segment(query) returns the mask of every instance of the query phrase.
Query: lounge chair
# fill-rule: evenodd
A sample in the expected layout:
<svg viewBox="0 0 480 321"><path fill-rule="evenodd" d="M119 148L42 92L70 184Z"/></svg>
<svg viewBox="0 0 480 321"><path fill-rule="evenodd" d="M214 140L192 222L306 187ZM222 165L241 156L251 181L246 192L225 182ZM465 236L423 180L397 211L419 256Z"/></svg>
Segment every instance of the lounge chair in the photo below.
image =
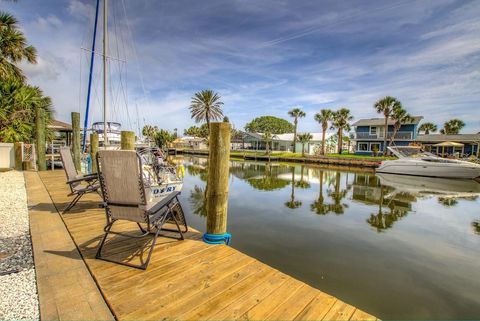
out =
<svg viewBox="0 0 480 321"><path fill-rule="evenodd" d="M120 264L145 270L149 263L157 238L165 223L171 221L175 223L179 235L178 239L183 240L184 238L178 219L178 208L182 209L178 199L179 192L172 192L163 199L156 203L150 204L146 203L141 157L134 151L125 151L103 150L97 153L97 167L99 171L99 178L104 201L103 206L106 212L107 223L104 229L105 233L101 241L96 254L96 258ZM142 264L136 265L129 262L118 261L102 256L102 250L109 233L127 237L142 238L150 234L154 235L147 258ZM121 220L135 222L143 234L137 235L111 231L113 224ZM145 228L140 224L146 224Z"/></svg>
<svg viewBox="0 0 480 321"><path fill-rule="evenodd" d="M95 174L84 175L76 170L74 165L73 158L71 153L70 148L65 146L66 147L60 147L60 153L62 162L67 178L67 184L69 185L71 192L68 196L75 196L69 205L64 209L63 213L67 212L73 208L83 195L94 192L99 192L98 176L95 172Z"/></svg>

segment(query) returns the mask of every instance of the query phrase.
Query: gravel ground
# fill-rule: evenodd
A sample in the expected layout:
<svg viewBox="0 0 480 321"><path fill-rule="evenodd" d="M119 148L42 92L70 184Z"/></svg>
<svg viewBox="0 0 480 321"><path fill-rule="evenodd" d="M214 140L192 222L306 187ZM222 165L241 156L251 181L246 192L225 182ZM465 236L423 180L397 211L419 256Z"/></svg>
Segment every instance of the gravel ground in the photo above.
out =
<svg viewBox="0 0 480 321"><path fill-rule="evenodd" d="M0 320L39 320L38 301L35 274L29 230L29 221L25 186L23 173L14 171L0 173L0 296Z"/></svg>

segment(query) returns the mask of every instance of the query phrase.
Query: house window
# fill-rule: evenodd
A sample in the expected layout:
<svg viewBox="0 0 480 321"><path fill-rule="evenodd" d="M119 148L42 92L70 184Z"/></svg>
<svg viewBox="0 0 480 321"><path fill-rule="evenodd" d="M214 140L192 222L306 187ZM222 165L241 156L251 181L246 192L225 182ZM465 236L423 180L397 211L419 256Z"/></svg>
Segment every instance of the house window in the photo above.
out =
<svg viewBox="0 0 480 321"><path fill-rule="evenodd" d="M371 143L370 146L370 151L374 151L379 152L380 150L380 143Z"/></svg>
<svg viewBox="0 0 480 321"><path fill-rule="evenodd" d="M377 135L377 127L372 127L371 125L370 130L370 135Z"/></svg>
<svg viewBox="0 0 480 321"><path fill-rule="evenodd" d="M368 151L368 143L358 143L358 151Z"/></svg>

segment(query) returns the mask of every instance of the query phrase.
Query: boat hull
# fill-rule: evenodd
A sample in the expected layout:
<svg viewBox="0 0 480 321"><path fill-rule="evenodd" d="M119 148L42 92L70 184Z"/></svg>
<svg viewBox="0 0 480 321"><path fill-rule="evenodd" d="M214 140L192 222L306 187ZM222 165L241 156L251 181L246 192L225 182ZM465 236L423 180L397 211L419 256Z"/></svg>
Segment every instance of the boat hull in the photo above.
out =
<svg viewBox="0 0 480 321"><path fill-rule="evenodd" d="M183 182L170 182L172 183L167 183L158 185L154 185L147 188L145 188L147 202L157 202L161 200L171 193L175 191L181 191L183 186Z"/></svg>
<svg viewBox="0 0 480 321"><path fill-rule="evenodd" d="M376 171L379 173L385 173L403 175L421 176L430 177L461 179L473 179L480 176L480 166L476 164L471 164L466 162L456 163L437 163L422 161L412 161L410 160L406 161L399 159L401 160L384 161Z"/></svg>

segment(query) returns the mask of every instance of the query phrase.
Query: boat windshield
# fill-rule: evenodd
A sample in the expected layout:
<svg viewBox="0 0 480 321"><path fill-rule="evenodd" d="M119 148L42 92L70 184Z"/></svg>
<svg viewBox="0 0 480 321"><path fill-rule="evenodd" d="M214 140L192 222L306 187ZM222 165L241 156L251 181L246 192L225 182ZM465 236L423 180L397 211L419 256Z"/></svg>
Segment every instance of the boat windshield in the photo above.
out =
<svg viewBox="0 0 480 321"><path fill-rule="evenodd" d="M420 147L410 146L401 147L397 146L398 147L388 147L389 150L396 156L400 158L421 158L428 157L426 158L434 157L436 156L428 152L422 150Z"/></svg>

